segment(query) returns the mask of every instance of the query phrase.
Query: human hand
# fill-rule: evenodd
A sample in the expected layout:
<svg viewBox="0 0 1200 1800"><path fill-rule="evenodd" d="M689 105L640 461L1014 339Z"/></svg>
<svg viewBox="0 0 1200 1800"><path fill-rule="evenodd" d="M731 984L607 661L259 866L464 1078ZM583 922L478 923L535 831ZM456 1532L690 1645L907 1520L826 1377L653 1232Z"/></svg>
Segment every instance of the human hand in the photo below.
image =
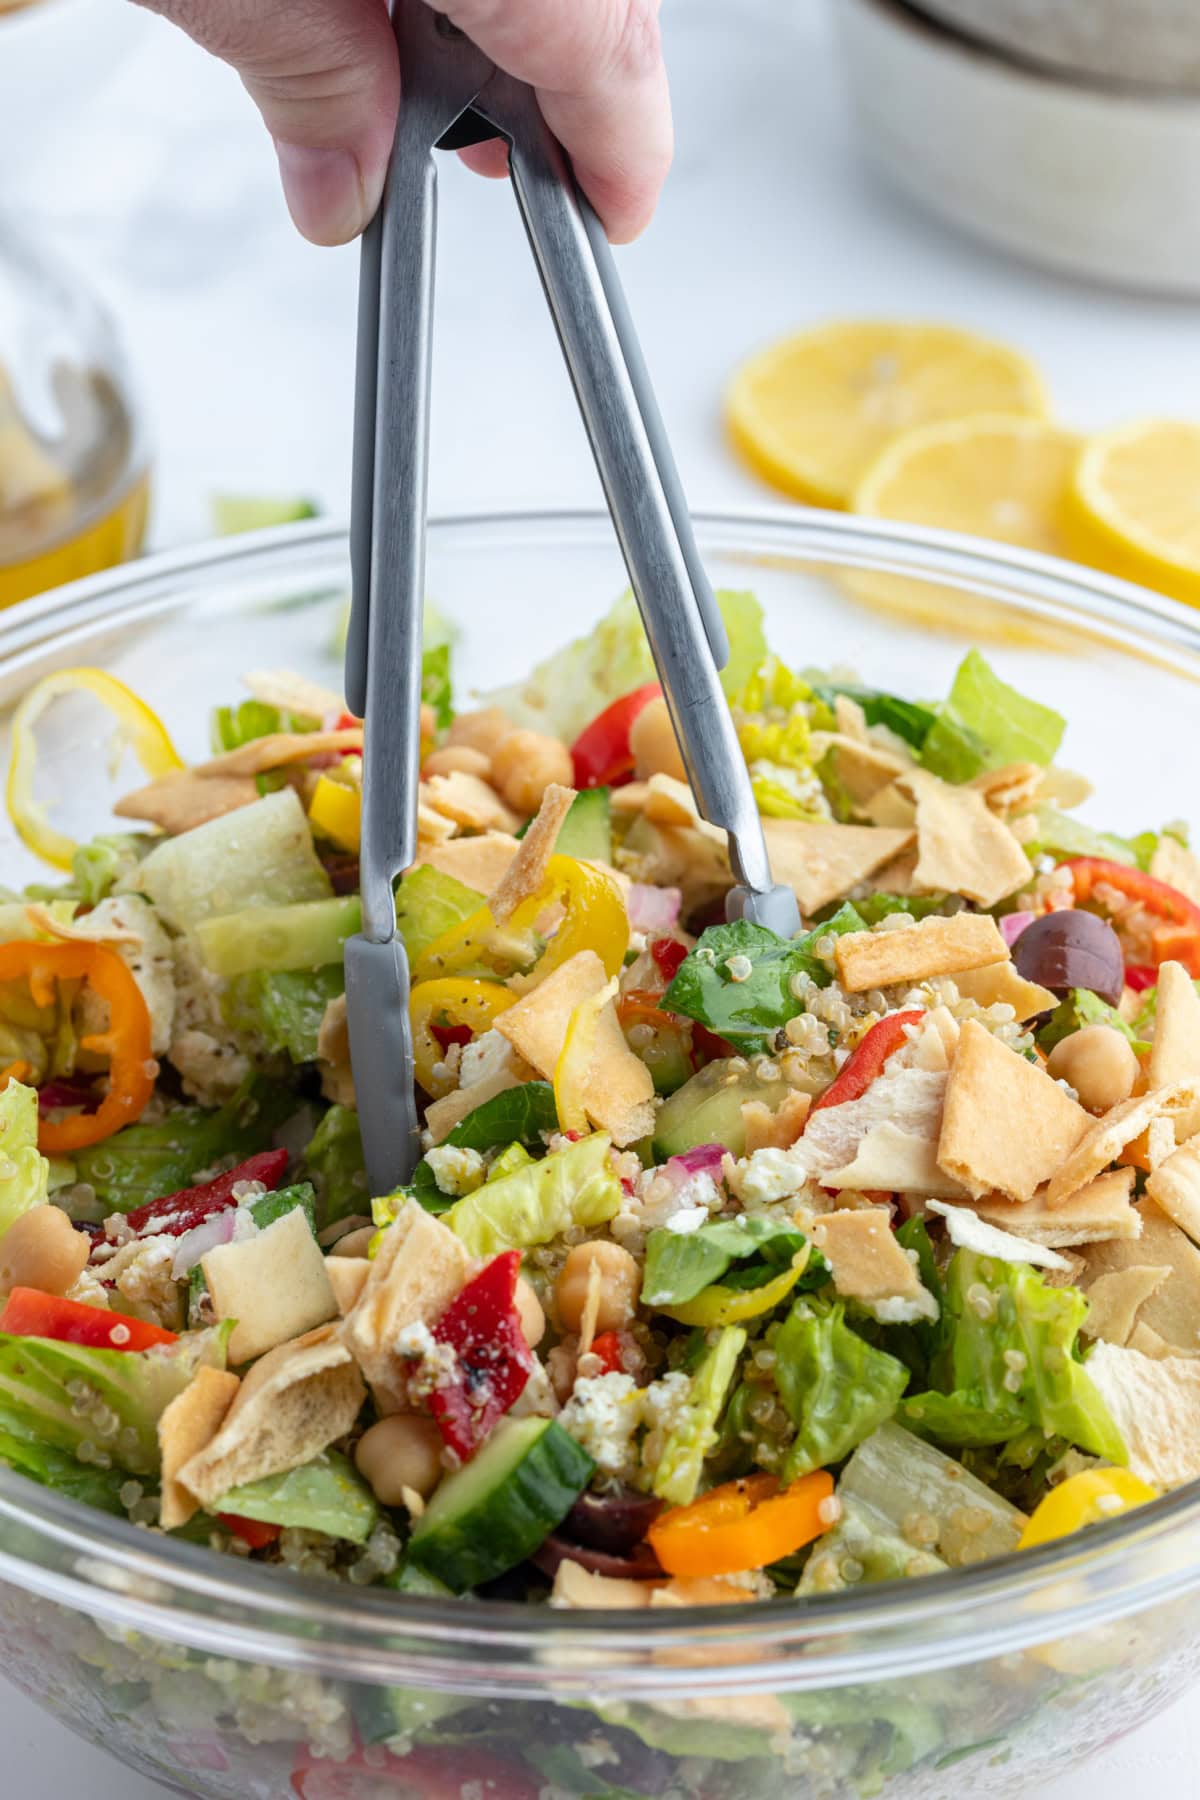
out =
<svg viewBox="0 0 1200 1800"><path fill-rule="evenodd" d="M301 233L317 244L346 243L366 226L380 202L402 86L396 44L383 0L139 0L182 27L196 42L237 69L275 141L288 208ZM544 116L571 156L575 173L614 242L629 242L649 223L672 156L670 105L658 27L658 0L426 0L458 26L502 69L535 86ZM480 174L503 175L507 167L505 147L494 141L460 153Z"/></svg>

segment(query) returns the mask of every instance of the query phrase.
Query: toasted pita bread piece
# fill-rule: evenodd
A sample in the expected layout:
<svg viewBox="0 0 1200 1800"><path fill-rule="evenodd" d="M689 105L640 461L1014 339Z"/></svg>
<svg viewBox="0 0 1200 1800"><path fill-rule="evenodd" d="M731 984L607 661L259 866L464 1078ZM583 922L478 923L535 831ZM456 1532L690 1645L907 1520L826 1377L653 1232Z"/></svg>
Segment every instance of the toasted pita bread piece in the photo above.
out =
<svg viewBox="0 0 1200 1800"><path fill-rule="evenodd" d="M1159 1489L1171 1488L1200 1476L1200 1367L1190 1359L1174 1357L1156 1361L1131 1348L1098 1341L1087 1362L1087 1374L1105 1402L1128 1450L1128 1465L1132 1472Z"/></svg>
<svg viewBox="0 0 1200 1800"><path fill-rule="evenodd" d="M203 777L192 770L182 770L163 777L119 799L111 808L117 816L149 822L169 835L179 835L253 803L260 797L256 781L252 776Z"/></svg>
<svg viewBox="0 0 1200 1800"><path fill-rule="evenodd" d="M811 745L813 764L820 764L828 757L835 779L857 809L869 802L879 791L888 786L911 765L909 761L869 740L838 732L813 732Z"/></svg>
<svg viewBox="0 0 1200 1800"><path fill-rule="evenodd" d="M421 796L427 806L449 818L464 829L481 832L494 831L513 833L521 822L520 818L488 783L478 776L459 770L446 774L433 775L421 783Z"/></svg>
<svg viewBox="0 0 1200 1800"><path fill-rule="evenodd" d="M160 1512L161 1529L172 1530L187 1524L199 1508L199 1501L178 1481L178 1471L212 1441L227 1415L240 1386L239 1377L232 1372L201 1366L187 1387L164 1409L157 1426L162 1466Z"/></svg>
<svg viewBox="0 0 1200 1800"><path fill-rule="evenodd" d="M427 864L484 895L492 892L500 883L517 854L519 842L510 832L488 831L479 835L458 837L442 842L419 842L415 866Z"/></svg>
<svg viewBox="0 0 1200 1800"><path fill-rule="evenodd" d="M1159 839L1151 860L1149 873L1156 879L1166 882L1194 903L1200 905L1200 860L1176 838L1164 834Z"/></svg>
<svg viewBox="0 0 1200 1800"><path fill-rule="evenodd" d="M1200 1243L1200 1138L1192 1138L1152 1171L1146 1185L1146 1191L1157 1206L1196 1243Z"/></svg>
<svg viewBox="0 0 1200 1800"><path fill-rule="evenodd" d="M229 1361L238 1366L335 1318L337 1304L326 1271L326 1262L302 1207L296 1207L250 1238L217 1246L200 1259L217 1319L237 1321L228 1346Z"/></svg>
<svg viewBox="0 0 1200 1800"><path fill-rule="evenodd" d="M360 1298L372 1265L367 1257L332 1256L327 1259L328 1274L341 1317L345 1317L357 1303Z"/></svg>
<svg viewBox="0 0 1200 1800"><path fill-rule="evenodd" d="M241 776L251 777L294 764L308 762L313 756L360 753L363 745L363 727L353 726L334 730L305 733L277 733L257 738L195 766L192 772L206 779Z"/></svg>
<svg viewBox="0 0 1200 1800"><path fill-rule="evenodd" d="M427 845L441 845L458 836L460 828L452 819L434 810L423 800L419 786L417 815L418 835L418 861L422 860L419 852Z"/></svg>
<svg viewBox="0 0 1200 1800"><path fill-rule="evenodd" d="M599 1575L566 1557L559 1563L549 1601L550 1606L557 1609L588 1610L617 1608L634 1609L650 1607L652 1583Z"/></svg>
<svg viewBox="0 0 1200 1800"><path fill-rule="evenodd" d="M927 1210L943 1220L951 1243L958 1248L963 1248L1010 1263L1027 1263L1047 1269L1066 1271L1070 1266L1067 1260L1049 1247L1022 1237L985 1221L976 1210L968 1206L953 1205L931 1198L927 1203Z"/></svg>
<svg viewBox="0 0 1200 1800"><path fill-rule="evenodd" d="M968 785L982 794L990 809L1002 815L1025 809L1034 804L1040 792L1044 771L1038 764L1020 763L985 771L973 778Z"/></svg>
<svg viewBox="0 0 1200 1800"><path fill-rule="evenodd" d="M519 844L518 850L489 899L489 906L494 918L501 923L506 922L521 903L537 894L544 885L547 867L563 823L577 795L574 789L552 783L546 788L539 810Z"/></svg>
<svg viewBox="0 0 1200 1800"><path fill-rule="evenodd" d="M1154 1360L1176 1357L1186 1359L1200 1360L1200 1349L1187 1350L1171 1345L1153 1329L1140 1320L1135 1325L1128 1341L1128 1347Z"/></svg>
<svg viewBox="0 0 1200 1800"><path fill-rule="evenodd" d="M343 1322L344 1341L370 1384L381 1413L407 1410L409 1365L395 1350L396 1338L405 1327L416 1323L433 1324L467 1283L472 1271L472 1260L456 1234L411 1199L384 1233L360 1298Z"/></svg>
<svg viewBox="0 0 1200 1800"><path fill-rule="evenodd" d="M918 1135L889 1120L872 1127L857 1145L853 1160L845 1167L820 1175L821 1185L836 1191L905 1193L954 1199L964 1197L964 1189L937 1165L937 1138Z"/></svg>
<svg viewBox="0 0 1200 1800"><path fill-rule="evenodd" d="M1172 1271L1163 1266L1137 1264L1098 1277L1087 1291L1088 1312L1082 1328L1085 1335L1120 1345L1127 1344L1134 1329L1137 1312L1143 1303L1164 1284Z"/></svg>
<svg viewBox="0 0 1200 1800"><path fill-rule="evenodd" d="M426 1112L425 1126L432 1146L440 1145L459 1122L480 1106L500 1093L520 1084L520 1078L513 1069L499 1069L468 1087L454 1090L442 1098L431 1103Z"/></svg>
<svg viewBox="0 0 1200 1800"><path fill-rule="evenodd" d="M614 1000L609 1000L600 1012L596 1030L595 1049L586 1084L585 1107L589 1118L595 1126L608 1133L617 1148L624 1148L650 1135L654 1127L654 1084L648 1068L629 1046L619 1021Z"/></svg>
<svg viewBox="0 0 1200 1800"><path fill-rule="evenodd" d="M497 1017L494 1027L544 1079L552 1081L575 1009L584 1001L601 993L607 980L603 964L595 951L586 950L576 953L525 996Z"/></svg>
<svg viewBox="0 0 1200 1800"><path fill-rule="evenodd" d="M804 822L799 820L764 819L763 828L775 880L794 889L802 912L809 916L845 895L911 846L913 839L911 831L892 831L872 826Z"/></svg>
<svg viewBox="0 0 1200 1800"><path fill-rule="evenodd" d="M301 1466L351 1430L367 1394L352 1356L332 1326L326 1326L271 1351L250 1368L214 1439L177 1472L177 1479L208 1511L235 1487Z"/></svg>
<svg viewBox="0 0 1200 1800"><path fill-rule="evenodd" d="M1159 968L1156 1016L1148 1070L1148 1081L1151 1089L1169 1086L1182 1081L1200 1082L1200 999L1192 978L1180 962L1168 961ZM1199 1101L1175 1120L1180 1144L1200 1131L1200 1105Z"/></svg>
<svg viewBox="0 0 1200 1800"><path fill-rule="evenodd" d="M650 777L645 786L645 797L642 809L646 818L659 825L688 828L696 831L723 849L727 846L725 834L702 817L688 783L662 773L657 773Z"/></svg>
<svg viewBox="0 0 1200 1800"><path fill-rule="evenodd" d="M790 1148L801 1134L812 1106L812 1097L800 1090L787 1095L775 1112L760 1101L742 1102L741 1114L746 1136L746 1155L767 1147L785 1149Z"/></svg>
<svg viewBox="0 0 1200 1800"><path fill-rule="evenodd" d="M939 1165L977 1199L994 1191L1018 1202L1028 1202L1062 1165L1092 1124L1091 1117L1042 1070L996 1039L974 1019L963 1026L949 1078L938 1155Z"/></svg>
<svg viewBox="0 0 1200 1800"><path fill-rule="evenodd" d="M989 908L1027 884L1033 877L1032 865L1012 832L991 810L983 794L971 787L953 786L923 770L910 770L898 783L916 802L919 857L915 879L927 891L956 893Z"/></svg>
<svg viewBox="0 0 1200 1800"><path fill-rule="evenodd" d="M1179 1352L1200 1351L1200 1251L1148 1196L1136 1207L1142 1226L1140 1238L1102 1240L1082 1248L1087 1264L1079 1283L1086 1293L1094 1281L1107 1273L1135 1266L1167 1267L1171 1273L1143 1303L1137 1318Z"/></svg>
<svg viewBox="0 0 1200 1800"><path fill-rule="evenodd" d="M283 712L308 718L319 723L333 715L339 715L345 710L344 699L337 693L291 670L264 670L250 672L242 677L243 684L254 698Z"/></svg>
<svg viewBox="0 0 1200 1800"><path fill-rule="evenodd" d="M894 781L876 792L861 808L862 814L877 826L914 832L913 862L914 870L918 855L915 844L916 806L912 798Z"/></svg>
<svg viewBox="0 0 1200 1800"><path fill-rule="evenodd" d="M813 1221L812 1238L830 1265L837 1293L847 1298L869 1303L894 1298L916 1300L924 1293L918 1272L893 1235L888 1209L871 1207L835 1210Z"/></svg>
<svg viewBox="0 0 1200 1800"><path fill-rule="evenodd" d="M903 984L907 985L993 964L1007 957L1007 947L996 923L990 916L963 912L951 917L932 916L916 924L846 934L835 939L834 956L839 980L848 993L856 993Z"/></svg>
<svg viewBox="0 0 1200 1800"><path fill-rule="evenodd" d="M1095 1178L1117 1160L1123 1150L1149 1130L1154 1121L1160 1118L1175 1119L1187 1114L1200 1100L1200 1082L1189 1081L1155 1089L1119 1104L1098 1120L1090 1122L1090 1128L1062 1164L1047 1186L1047 1201L1055 1206Z"/></svg>
<svg viewBox="0 0 1200 1800"><path fill-rule="evenodd" d="M917 849L913 848L888 863L871 878L873 886L880 892L897 897L912 897L921 893L915 878L918 856Z"/></svg>
<svg viewBox="0 0 1200 1800"><path fill-rule="evenodd" d="M953 978L961 996L985 1008L997 1005L1011 1005L1017 1022L1023 1023L1057 1007L1057 996L1048 990L1023 978L1008 958L974 970L961 971Z"/></svg>
<svg viewBox="0 0 1200 1800"><path fill-rule="evenodd" d="M1118 1238L1135 1239L1141 1234L1141 1216L1132 1203L1134 1171L1116 1170L1102 1175L1057 1207L1051 1207L1041 1191L1028 1203L1018 1204L997 1196L976 1201L973 1209L988 1222L1042 1244L1059 1249Z"/></svg>

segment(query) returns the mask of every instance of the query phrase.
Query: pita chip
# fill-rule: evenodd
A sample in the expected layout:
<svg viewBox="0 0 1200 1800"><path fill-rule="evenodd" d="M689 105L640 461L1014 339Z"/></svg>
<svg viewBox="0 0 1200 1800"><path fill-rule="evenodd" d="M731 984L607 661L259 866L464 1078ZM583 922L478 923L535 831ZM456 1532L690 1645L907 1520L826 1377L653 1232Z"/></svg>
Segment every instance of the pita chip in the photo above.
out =
<svg viewBox="0 0 1200 1800"><path fill-rule="evenodd" d="M396 1338L405 1327L417 1323L432 1324L465 1286L474 1267L465 1247L450 1228L409 1199L384 1234L360 1296L342 1325L344 1340L368 1380L381 1414L408 1409L408 1365L395 1349Z"/></svg>
<svg viewBox="0 0 1200 1800"><path fill-rule="evenodd" d="M876 792L861 808L864 816L877 826L910 831L915 831L916 821L916 804L894 781ZM914 868L916 857L914 848Z"/></svg>
<svg viewBox="0 0 1200 1800"><path fill-rule="evenodd" d="M237 1375L228 1371L201 1366L188 1385L166 1408L158 1421L158 1437L162 1463L160 1525L166 1531L186 1525L199 1508L199 1501L178 1480L178 1471L212 1441L224 1420L241 1385Z"/></svg>
<svg viewBox="0 0 1200 1800"><path fill-rule="evenodd" d="M924 1292L917 1270L892 1233L888 1209L871 1207L839 1210L817 1217L812 1226L812 1238L830 1265L836 1290L841 1296L869 1303L895 1298L917 1300Z"/></svg>
<svg viewBox="0 0 1200 1800"><path fill-rule="evenodd" d="M802 1132L812 1105L812 1096L799 1090L790 1092L774 1112L761 1101L742 1102L741 1111L746 1141L745 1155L750 1157L757 1149L770 1148L788 1149L793 1145Z"/></svg>
<svg viewBox="0 0 1200 1800"><path fill-rule="evenodd" d="M345 709L344 699L334 690L326 688L296 672L288 670L251 671L242 677L243 684L255 699L282 712L309 718L319 723L332 715L340 715Z"/></svg>
<svg viewBox="0 0 1200 1800"><path fill-rule="evenodd" d="M1093 1123L1089 1116L1046 1072L1000 1042L974 1019L963 1025L948 1082L938 1157L939 1165L977 1199L993 1191L1019 1203L1027 1203L1060 1167Z"/></svg>
<svg viewBox="0 0 1200 1800"><path fill-rule="evenodd" d="M975 1209L968 1206L957 1206L935 1199L929 1199L926 1210L943 1220L950 1241L957 1248L963 1248L1010 1263L1027 1263L1052 1270L1065 1271L1071 1267L1066 1259L1045 1245L1021 1237L1008 1230L986 1222Z"/></svg>
<svg viewBox="0 0 1200 1800"><path fill-rule="evenodd" d="M1148 1327L1179 1352L1200 1352L1200 1251L1151 1199L1146 1197L1137 1208L1142 1227L1140 1238L1103 1240L1083 1247L1087 1265L1079 1283L1086 1293L1105 1274L1137 1266L1165 1267L1170 1273L1141 1305L1137 1323Z"/></svg>
<svg viewBox="0 0 1200 1800"><path fill-rule="evenodd" d="M1035 803L1041 789L1044 771L1038 764L1022 763L984 771L972 779L968 785L982 794L987 804L993 811L1004 814L1026 809Z"/></svg>
<svg viewBox="0 0 1200 1800"><path fill-rule="evenodd" d="M1180 962L1169 961L1160 966L1154 1034L1148 1069L1149 1087L1153 1089L1185 1081L1200 1082L1200 999L1192 978ZM1176 1120L1178 1141L1182 1143L1200 1131L1200 1105L1199 1101Z"/></svg>
<svg viewBox="0 0 1200 1800"><path fill-rule="evenodd" d="M774 878L793 888L803 914L809 916L842 897L909 848L914 838L910 829L898 831L869 826L769 818L762 821Z"/></svg>
<svg viewBox="0 0 1200 1800"><path fill-rule="evenodd" d="M453 820L429 807L420 796L419 789L417 810L418 854L426 845L440 845L456 837L460 828Z"/></svg>
<svg viewBox="0 0 1200 1800"><path fill-rule="evenodd" d="M479 835L459 837L441 843L419 842L415 867L426 863L483 895L493 892L504 878L519 849L519 841L510 832L488 831Z"/></svg>
<svg viewBox="0 0 1200 1800"><path fill-rule="evenodd" d="M923 770L910 770L898 783L916 802L919 857L915 879L925 891L957 893L989 908L1027 884L1034 874L1031 863L1011 831L990 808L984 795L970 786L953 786Z"/></svg>
<svg viewBox="0 0 1200 1800"><path fill-rule="evenodd" d="M620 1025L613 1000L609 1000L600 1013L597 1023L595 1048L587 1079L584 1103L588 1116L595 1125L608 1133L618 1148L623 1148L648 1136L654 1129L654 1084L648 1068L630 1048Z"/></svg>
<svg viewBox="0 0 1200 1800"><path fill-rule="evenodd" d="M1190 1359L1171 1358L1155 1361L1130 1348L1099 1341L1087 1361L1087 1374L1103 1399L1128 1451L1128 1468L1159 1490L1174 1487L1200 1476L1200 1367Z"/></svg>
<svg viewBox="0 0 1200 1800"><path fill-rule="evenodd" d="M892 784L912 764L899 756L871 742L848 734L816 732L812 735L813 762L820 763L827 757L832 765L835 778L856 808L862 808L882 789Z"/></svg>
<svg viewBox="0 0 1200 1800"><path fill-rule="evenodd" d="M908 1193L954 1199L964 1197L964 1189L938 1166L936 1141L904 1129L889 1120L872 1127L857 1145L853 1161L844 1168L820 1174L821 1186L840 1191Z"/></svg>
<svg viewBox="0 0 1200 1800"><path fill-rule="evenodd" d="M1194 1138L1177 1150L1151 1173L1146 1185L1146 1190L1156 1206L1196 1243L1200 1243L1200 1138Z"/></svg>
<svg viewBox="0 0 1200 1800"><path fill-rule="evenodd" d="M179 835L255 802L260 797L254 776L201 777L189 769L171 773L119 799L111 808L117 816L145 821L154 825L169 835Z"/></svg>
<svg viewBox="0 0 1200 1800"><path fill-rule="evenodd" d="M1137 1264L1097 1277L1087 1292L1088 1311L1082 1327L1085 1335L1123 1346L1129 1342L1139 1308L1169 1278L1170 1270L1163 1266Z"/></svg>
<svg viewBox="0 0 1200 1800"><path fill-rule="evenodd" d="M1200 860L1176 838L1165 834L1160 837L1152 857L1149 872L1154 878L1165 882L1176 889L1195 904L1200 905Z"/></svg>
<svg viewBox="0 0 1200 1800"><path fill-rule="evenodd" d="M995 964L1007 957L1007 947L996 921L987 915L962 912L948 918L932 916L916 924L847 934L836 939L833 952L839 979L846 992L855 993L902 984L908 985Z"/></svg>
<svg viewBox="0 0 1200 1800"><path fill-rule="evenodd" d="M460 770L451 773L431 776L420 784L420 796L427 806L466 829L480 832L493 831L513 833L521 821L518 815L510 809L491 786L480 777Z"/></svg>
<svg viewBox="0 0 1200 1800"><path fill-rule="evenodd" d="M506 922L521 903L537 894L545 884L546 870L563 823L576 798L576 790L553 783L546 788L539 810L519 844L518 849L500 882L492 892L488 903L494 918L501 923Z"/></svg>
<svg viewBox="0 0 1200 1800"><path fill-rule="evenodd" d="M1135 1324L1128 1341L1128 1347L1156 1361L1171 1357L1200 1359L1200 1349L1185 1350L1170 1344L1148 1325L1140 1320Z"/></svg>
<svg viewBox="0 0 1200 1800"><path fill-rule="evenodd" d="M426 1112L425 1125L432 1147L442 1143L456 1125L478 1107L502 1092L520 1085L520 1078L512 1069L501 1068L468 1087L456 1089L442 1098L431 1103Z"/></svg>
<svg viewBox="0 0 1200 1800"><path fill-rule="evenodd" d="M308 761L315 756L360 754L363 746L363 727L358 725L334 730L303 733L276 733L253 739L232 750L194 766L192 773L207 779L221 777L253 777L283 767Z"/></svg>
<svg viewBox="0 0 1200 1800"><path fill-rule="evenodd" d="M361 1376L336 1327L326 1326L271 1351L249 1369L215 1437L177 1471L177 1480L209 1511L233 1488L303 1465L353 1428L366 1395Z"/></svg>
<svg viewBox="0 0 1200 1800"><path fill-rule="evenodd" d="M217 1319L236 1321L228 1346L229 1361L242 1364L337 1317L337 1304L328 1278L326 1261L302 1207L295 1207L253 1236L213 1247L200 1261Z"/></svg>
<svg viewBox="0 0 1200 1800"><path fill-rule="evenodd" d="M694 829L724 848L726 841L725 834L701 816L690 787L686 782L662 773L655 773L646 784L646 795L643 810L646 817L656 824Z"/></svg>
<svg viewBox="0 0 1200 1800"><path fill-rule="evenodd" d="M1042 1190L1028 1203L1016 1204L997 1196L975 1202L974 1209L985 1221L1015 1232L1035 1242L1059 1249L1118 1238L1137 1239L1142 1231L1141 1215L1132 1203L1134 1170L1121 1168L1098 1177L1059 1206L1050 1207Z"/></svg>
<svg viewBox="0 0 1200 1800"><path fill-rule="evenodd" d="M1050 991L1021 977L1011 959L1006 959L977 969L958 972L953 978L961 996L985 1008L1000 1004L1011 1006L1017 1021L1023 1023L1058 1006L1058 998Z"/></svg>
<svg viewBox="0 0 1200 1800"><path fill-rule="evenodd" d="M920 891L915 881L915 872L918 858L915 847L888 863L871 878L874 886L880 892L900 897L916 896Z"/></svg>
<svg viewBox="0 0 1200 1800"><path fill-rule="evenodd" d="M338 1305L339 1314L344 1317L349 1313L360 1298L371 1269L371 1262L367 1257L331 1256L327 1259L329 1279Z"/></svg>
<svg viewBox="0 0 1200 1800"><path fill-rule="evenodd" d="M1150 1129L1158 1118L1175 1119L1190 1112L1200 1101L1200 1082L1190 1081L1156 1089L1118 1104L1098 1120L1090 1122L1090 1128L1048 1183L1047 1198L1050 1205L1055 1206L1095 1178L1116 1161L1126 1148Z"/></svg>
<svg viewBox="0 0 1200 1800"><path fill-rule="evenodd" d="M571 957L521 999L498 1015L493 1026L544 1079L552 1081L574 1012L582 1002L601 993L608 982L600 957L593 950L584 950Z"/></svg>

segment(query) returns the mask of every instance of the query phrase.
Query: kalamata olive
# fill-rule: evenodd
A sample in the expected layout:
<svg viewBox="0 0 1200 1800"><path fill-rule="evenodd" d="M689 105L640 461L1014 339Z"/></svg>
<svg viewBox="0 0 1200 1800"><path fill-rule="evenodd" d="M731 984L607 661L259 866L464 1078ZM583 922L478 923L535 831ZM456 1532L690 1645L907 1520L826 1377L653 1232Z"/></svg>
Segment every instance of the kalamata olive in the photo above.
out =
<svg viewBox="0 0 1200 1800"><path fill-rule="evenodd" d="M559 1528L561 1536L589 1548L615 1556L627 1555L644 1539L649 1528L662 1508L662 1501L622 1487L609 1493L584 1492L575 1503Z"/></svg>
<svg viewBox="0 0 1200 1800"><path fill-rule="evenodd" d="M1110 1005L1117 1006L1124 990L1124 958L1120 942L1113 928L1097 915L1081 910L1070 909L1052 912L1036 920L1017 938L1012 954L1019 975L1063 997L1073 989L1091 990Z"/></svg>
<svg viewBox="0 0 1200 1800"><path fill-rule="evenodd" d="M563 1561L572 1561L592 1573L612 1579L639 1580L663 1580L666 1576L652 1548L645 1542L640 1543L627 1555L613 1555L578 1544L557 1533L548 1537L530 1559L542 1573L552 1578Z"/></svg>

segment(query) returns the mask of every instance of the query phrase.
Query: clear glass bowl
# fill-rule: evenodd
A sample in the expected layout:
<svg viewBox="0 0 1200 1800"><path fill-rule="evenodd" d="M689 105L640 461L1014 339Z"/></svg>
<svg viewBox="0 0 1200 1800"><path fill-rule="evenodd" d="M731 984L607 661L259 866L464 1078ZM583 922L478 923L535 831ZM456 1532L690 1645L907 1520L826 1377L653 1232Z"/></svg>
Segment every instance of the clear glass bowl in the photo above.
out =
<svg viewBox="0 0 1200 1800"><path fill-rule="evenodd" d="M1200 1493L1185 1489L1075 1540L966 1571L809 1602L621 1616L398 1597L228 1560L89 1512L0 1468L0 1667L33 1698L94 1742L179 1791L224 1800L375 1800L403 1796L535 1800L535 1795L767 1800L882 1793L922 1800L1025 1794L1165 1706L1200 1666ZM1192 799L1200 617L1170 602L1044 558L868 520L794 512L700 518L699 540L717 584L754 588L767 607L772 644L794 663L853 665L863 678L921 696L944 692L966 639L983 629L1000 672L1068 713L1067 760L1096 778L1095 818L1125 832L1187 813ZM327 682L337 680L336 632L347 586L345 533L318 522L151 560L15 607L0 619L0 707L8 707L36 675L67 664L99 662L133 684L165 716L186 753L204 750L207 706L235 695L243 668L290 665ZM461 626L460 687L514 679L546 650L587 627L626 583L608 520L586 515L440 521L430 531L428 593ZM48 777L60 817L94 830L114 783L92 716L66 708L48 721ZM917 631L890 607L914 593L928 617L933 582L946 588L941 632ZM36 874L27 854L0 832L0 878L14 886Z"/></svg>

